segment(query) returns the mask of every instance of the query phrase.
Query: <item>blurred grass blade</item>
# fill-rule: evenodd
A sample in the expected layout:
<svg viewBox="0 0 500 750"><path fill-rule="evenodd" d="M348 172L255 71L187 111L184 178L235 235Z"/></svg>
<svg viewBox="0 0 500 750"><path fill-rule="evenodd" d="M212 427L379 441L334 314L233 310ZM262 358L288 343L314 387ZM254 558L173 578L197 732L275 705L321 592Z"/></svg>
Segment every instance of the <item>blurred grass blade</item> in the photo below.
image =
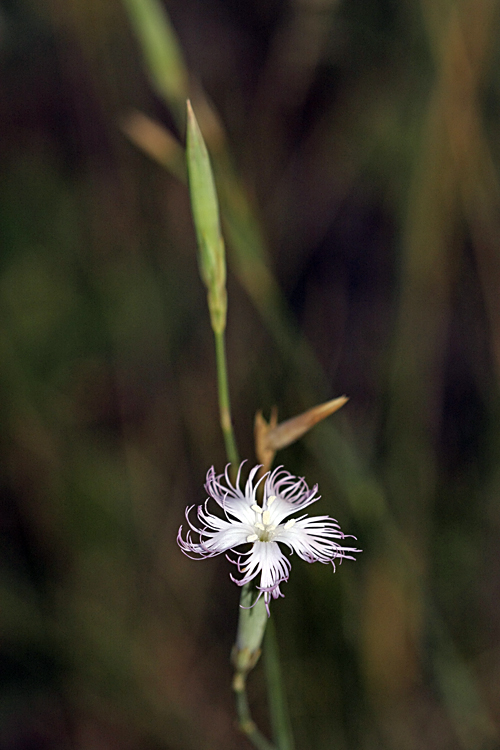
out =
<svg viewBox="0 0 500 750"><path fill-rule="evenodd" d="M272 726L273 738L278 750L294 750L295 746L286 698L283 688L276 635L272 616L269 620L265 636L264 662L268 691L269 707Z"/></svg>
<svg viewBox="0 0 500 750"><path fill-rule="evenodd" d="M183 123L185 101L188 96L188 75L181 50L175 32L163 7L157 0L124 0L132 26L141 45L150 79L154 88L162 98L166 100L179 125Z"/></svg>
<svg viewBox="0 0 500 750"><path fill-rule="evenodd" d="M187 182L187 175L184 150L182 146L166 127L138 110L131 110L120 121L121 129L131 142L182 182Z"/></svg>

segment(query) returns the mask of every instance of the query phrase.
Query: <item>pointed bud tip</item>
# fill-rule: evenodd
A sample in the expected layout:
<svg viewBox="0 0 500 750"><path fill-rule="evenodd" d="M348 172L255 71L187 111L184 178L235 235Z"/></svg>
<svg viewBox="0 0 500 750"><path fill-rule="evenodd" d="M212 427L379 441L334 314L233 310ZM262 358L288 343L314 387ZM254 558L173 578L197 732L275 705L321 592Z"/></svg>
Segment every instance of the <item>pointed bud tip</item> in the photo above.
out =
<svg viewBox="0 0 500 750"><path fill-rule="evenodd" d="M187 123L187 130L189 134L190 130L193 135L194 133L201 138L201 131L193 108L190 99L186 99Z"/></svg>
<svg viewBox="0 0 500 750"><path fill-rule="evenodd" d="M275 452L291 444L300 438L315 425L341 408L349 399L344 395L314 407L298 415L279 424L267 424L260 414L256 424L256 438L258 442L258 456L260 460L272 451L273 458Z"/></svg>

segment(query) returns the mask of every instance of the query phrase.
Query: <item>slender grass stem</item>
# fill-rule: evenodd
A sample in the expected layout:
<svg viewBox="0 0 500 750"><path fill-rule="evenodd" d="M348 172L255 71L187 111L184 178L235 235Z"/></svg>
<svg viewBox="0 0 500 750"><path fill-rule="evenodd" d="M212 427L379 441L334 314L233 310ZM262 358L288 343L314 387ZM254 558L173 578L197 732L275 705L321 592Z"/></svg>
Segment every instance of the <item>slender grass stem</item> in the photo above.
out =
<svg viewBox="0 0 500 750"><path fill-rule="evenodd" d="M219 404L220 422L224 440L227 458L231 465L231 473L235 475L239 462L239 456L232 423L229 390L225 344L224 331L214 331L215 341L217 368L218 392Z"/></svg>

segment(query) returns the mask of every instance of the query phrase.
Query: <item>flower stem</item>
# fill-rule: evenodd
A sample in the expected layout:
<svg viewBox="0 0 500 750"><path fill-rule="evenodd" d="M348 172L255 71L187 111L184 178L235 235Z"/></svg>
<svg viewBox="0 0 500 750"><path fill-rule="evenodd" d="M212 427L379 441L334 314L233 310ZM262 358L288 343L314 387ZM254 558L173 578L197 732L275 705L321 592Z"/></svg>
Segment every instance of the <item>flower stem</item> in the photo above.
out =
<svg viewBox="0 0 500 750"><path fill-rule="evenodd" d="M220 421L228 461L231 463L231 474L236 473L239 462L238 452L232 423L229 390L225 347L224 330L220 331L214 331L217 367L218 390Z"/></svg>
<svg viewBox="0 0 500 750"><path fill-rule="evenodd" d="M227 458L231 465L231 473L235 474L239 463L239 457L232 423L225 347L224 330L220 331L214 330L216 354L220 422L225 444ZM233 688L235 692L239 728L258 750L277 750L258 729L251 716L246 689L246 672L236 671L233 683ZM248 586L242 590L242 599L248 592Z"/></svg>
<svg viewBox="0 0 500 750"><path fill-rule="evenodd" d="M258 750L276 750L275 746L267 740L265 736L259 731L252 719L250 712L246 690L246 675L240 672L236 672L233 685L236 696L238 718L240 731L246 735L247 737Z"/></svg>

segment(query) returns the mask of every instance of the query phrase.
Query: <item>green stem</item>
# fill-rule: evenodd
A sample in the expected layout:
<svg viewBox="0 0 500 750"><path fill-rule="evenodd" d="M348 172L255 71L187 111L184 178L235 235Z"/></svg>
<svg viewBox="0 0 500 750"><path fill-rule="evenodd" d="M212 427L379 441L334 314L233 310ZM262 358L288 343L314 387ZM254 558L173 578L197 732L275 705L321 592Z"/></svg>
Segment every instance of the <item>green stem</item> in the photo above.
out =
<svg viewBox="0 0 500 750"><path fill-rule="evenodd" d="M224 331L214 331L215 341L217 368L218 389L220 420L225 446L228 461L231 463L231 474L236 473L239 462L239 457L232 423L226 357Z"/></svg>
<svg viewBox="0 0 500 750"><path fill-rule="evenodd" d="M279 750L294 750L294 742L286 698L283 686L276 635L273 621L271 617L267 624L264 645L264 662L268 692L269 708L274 740Z"/></svg>
<svg viewBox="0 0 500 750"><path fill-rule="evenodd" d="M258 750L276 750L275 746L267 740L265 736L259 731L252 719L250 712L246 690L246 676L241 673L236 673L233 685L235 691L239 725L240 731L246 735L247 737Z"/></svg>
<svg viewBox="0 0 500 750"><path fill-rule="evenodd" d="M232 424L225 344L224 330L214 330L216 354L220 422L224 440L227 458L231 465L231 474L235 476L239 462L239 456ZM270 642L271 654L267 659L273 667L268 670L272 677L269 683L269 702L273 730L279 741L278 750L292 750L294 747L281 679L275 635L273 630L270 639L266 639L266 651ZM246 689L246 673L236 672L233 685L235 692L239 726L241 730L258 750L277 750L258 729L251 716Z"/></svg>

